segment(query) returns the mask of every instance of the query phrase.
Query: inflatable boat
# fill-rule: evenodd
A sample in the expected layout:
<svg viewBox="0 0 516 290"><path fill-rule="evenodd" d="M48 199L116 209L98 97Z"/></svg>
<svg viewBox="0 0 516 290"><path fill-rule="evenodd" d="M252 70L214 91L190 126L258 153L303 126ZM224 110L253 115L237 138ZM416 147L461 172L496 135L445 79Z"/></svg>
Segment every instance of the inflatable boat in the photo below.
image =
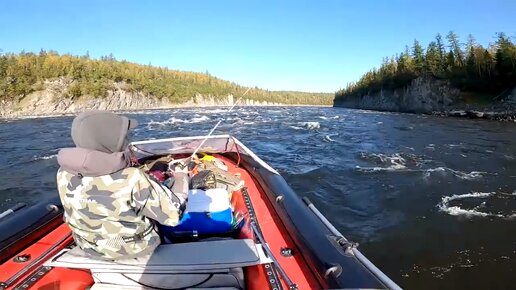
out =
<svg viewBox="0 0 516 290"><path fill-rule="evenodd" d="M234 137L226 135L219 136L174 138L134 142L130 145L137 158L144 161L166 155L185 155L196 151L214 156L225 164L227 171L238 176L244 181L244 186L231 195L232 210L241 214L241 226L231 235L190 235L172 243L160 245L147 260L105 261L91 258L75 246L71 231L63 221L63 210L57 195L32 206L18 206L0 219L0 289L226 289L401 289L357 250L357 244L347 240L317 209L308 198L301 198L290 188L280 174Z"/></svg>

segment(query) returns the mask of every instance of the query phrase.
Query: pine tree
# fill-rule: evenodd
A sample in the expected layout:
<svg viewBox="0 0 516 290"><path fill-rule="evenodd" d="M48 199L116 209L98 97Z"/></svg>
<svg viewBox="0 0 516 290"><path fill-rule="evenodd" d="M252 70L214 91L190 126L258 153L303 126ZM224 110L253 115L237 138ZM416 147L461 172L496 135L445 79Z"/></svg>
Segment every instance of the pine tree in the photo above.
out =
<svg viewBox="0 0 516 290"><path fill-rule="evenodd" d="M456 64L455 55L451 49L450 50L447 55L447 66L446 68L447 72L453 72L453 71L455 68Z"/></svg>
<svg viewBox="0 0 516 290"><path fill-rule="evenodd" d="M441 34L437 34L436 37L436 45L438 50L439 56L439 69L440 73L443 73L446 69L446 51L443 40Z"/></svg>
<svg viewBox="0 0 516 290"><path fill-rule="evenodd" d="M441 63L441 59L437 43L435 41L431 41L433 42L430 42L426 51L425 59L426 69L427 67L427 72L433 75L434 76L438 76L441 70L440 69Z"/></svg>
<svg viewBox="0 0 516 290"><path fill-rule="evenodd" d="M424 71L425 66L424 59L424 54L423 49L420 43L415 38L412 48L412 57L413 55L415 69L418 74L422 74Z"/></svg>
<svg viewBox="0 0 516 290"><path fill-rule="evenodd" d="M461 47L458 36L452 31L450 31L447 36L449 43L450 48L454 54L455 66L460 66L460 67L464 66L464 58L463 53L461 49Z"/></svg>
<svg viewBox="0 0 516 290"><path fill-rule="evenodd" d="M474 37L470 34L469 34L467 39L466 48L467 57L466 58L466 71L470 79L475 79L478 75L477 62L481 60L476 59L475 52L475 47L476 45Z"/></svg>
<svg viewBox="0 0 516 290"><path fill-rule="evenodd" d="M516 73L516 47L504 33L498 33L497 36L496 46L497 48L495 57L496 59L496 68L501 77L505 79L512 80L512 83L515 83Z"/></svg>
<svg viewBox="0 0 516 290"><path fill-rule="evenodd" d="M468 35L467 41L463 49L456 34L451 30L446 37L449 43L449 48L446 52L440 33L436 35L436 39L428 44L426 51L423 50L419 42L415 40L411 48L405 45L405 50L394 58L384 58L379 70L374 69L366 74L357 82L351 84L336 94L336 98L363 94L373 92L382 88L397 89L409 84L412 79L428 73L448 81L454 86L464 91L490 93L494 95L499 95L512 89L516 84L516 45L504 33L498 33L496 43L490 44L487 49L476 43L473 35Z"/></svg>

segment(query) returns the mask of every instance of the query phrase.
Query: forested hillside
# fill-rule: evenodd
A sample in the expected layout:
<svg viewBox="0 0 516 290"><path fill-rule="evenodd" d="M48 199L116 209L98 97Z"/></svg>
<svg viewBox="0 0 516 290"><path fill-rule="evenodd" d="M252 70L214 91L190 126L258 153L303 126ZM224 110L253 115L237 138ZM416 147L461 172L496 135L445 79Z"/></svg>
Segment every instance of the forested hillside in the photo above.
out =
<svg viewBox="0 0 516 290"><path fill-rule="evenodd" d="M115 84L128 92L138 92L161 99L166 98L173 103L182 103L189 100L197 94L219 98L232 94L237 98L245 92L247 88L212 76L207 73L186 72L116 60L112 55L99 59L92 59L87 55L79 57L67 54L60 55L56 52L42 50L39 54L22 52L18 54L7 53L0 55L0 100L13 100L22 99L32 92L43 90L45 81L63 77L71 79L71 84L66 90L63 97L80 98L88 97L99 98L106 98L108 90L114 89ZM253 88L247 93L246 98L257 101L273 103L292 104L326 105L331 104L332 98L331 94L282 91L270 91Z"/></svg>
<svg viewBox="0 0 516 290"><path fill-rule="evenodd" d="M472 35L468 36L465 45L454 32L449 32L446 37L446 42L439 33L425 50L419 41L415 40L411 47L406 46L404 51L389 58L384 58L380 68L375 68L365 74L356 82L348 84L346 88L336 92L335 97L336 101L351 97L360 97L366 95L373 95L381 90L392 90L405 87L413 80L419 77L432 77L436 79L449 81L451 85L463 92L471 92L480 95L488 96L489 100L496 99L510 93L516 84L516 46L505 33L497 33L495 42L486 47L477 43Z"/></svg>

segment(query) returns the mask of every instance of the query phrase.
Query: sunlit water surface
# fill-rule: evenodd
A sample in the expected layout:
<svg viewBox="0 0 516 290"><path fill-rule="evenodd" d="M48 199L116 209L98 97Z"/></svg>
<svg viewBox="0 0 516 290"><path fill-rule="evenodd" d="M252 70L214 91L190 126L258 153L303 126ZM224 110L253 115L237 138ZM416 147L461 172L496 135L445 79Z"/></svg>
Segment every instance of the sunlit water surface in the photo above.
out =
<svg viewBox="0 0 516 290"><path fill-rule="evenodd" d="M133 140L206 134L221 117L225 118L217 132L234 135L279 171L300 196L308 196L347 238L360 243L360 249L376 264L403 287L409 289L511 289L516 283L516 124L460 119L449 119L418 115L372 112L337 108L272 107L268 108L238 108L228 114L221 108L184 109L134 112L129 114L141 123L132 135ZM72 146L69 129L72 117L0 121L0 211L21 201L33 203L47 196L56 194L55 173L57 169L56 156L59 148Z"/></svg>

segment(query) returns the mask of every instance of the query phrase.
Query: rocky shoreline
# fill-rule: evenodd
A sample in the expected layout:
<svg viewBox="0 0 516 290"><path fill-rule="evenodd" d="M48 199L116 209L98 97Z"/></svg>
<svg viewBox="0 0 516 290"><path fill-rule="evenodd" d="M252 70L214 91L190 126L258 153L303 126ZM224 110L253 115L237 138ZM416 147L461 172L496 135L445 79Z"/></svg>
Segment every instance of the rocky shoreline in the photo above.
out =
<svg viewBox="0 0 516 290"><path fill-rule="evenodd" d="M122 111L131 111L165 109L199 107L232 106L237 100L231 95L221 97L197 95L182 103L175 103L171 102L167 99L161 99L138 92L128 92L124 90L123 85L115 84L114 89L107 92L107 97L101 97L82 96L79 98L74 98L67 95L67 90L70 84L70 80L63 78L45 82L45 89L34 92L22 98L0 101L0 119L36 118L41 117L51 117L73 115L83 111L95 109L99 110ZM238 104L240 106L284 106L281 103L261 102L249 99L241 99Z"/></svg>
<svg viewBox="0 0 516 290"><path fill-rule="evenodd" d="M447 117L457 117L501 121L516 122L516 87L502 100L492 101L486 104L478 104L468 102L465 93L451 86L448 82L431 78L420 77L412 81L410 85L404 88L391 91L382 91L381 92L358 97L351 97L343 99L336 99L334 103L334 107L341 107L370 110L426 114Z"/></svg>
<svg viewBox="0 0 516 290"><path fill-rule="evenodd" d="M457 110L441 112L432 112L432 115L447 117L455 117L475 119L480 119L500 121L511 122L516 122L516 109L512 111L503 111L499 112L495 111L490 111L468 110Z"/></svg>

